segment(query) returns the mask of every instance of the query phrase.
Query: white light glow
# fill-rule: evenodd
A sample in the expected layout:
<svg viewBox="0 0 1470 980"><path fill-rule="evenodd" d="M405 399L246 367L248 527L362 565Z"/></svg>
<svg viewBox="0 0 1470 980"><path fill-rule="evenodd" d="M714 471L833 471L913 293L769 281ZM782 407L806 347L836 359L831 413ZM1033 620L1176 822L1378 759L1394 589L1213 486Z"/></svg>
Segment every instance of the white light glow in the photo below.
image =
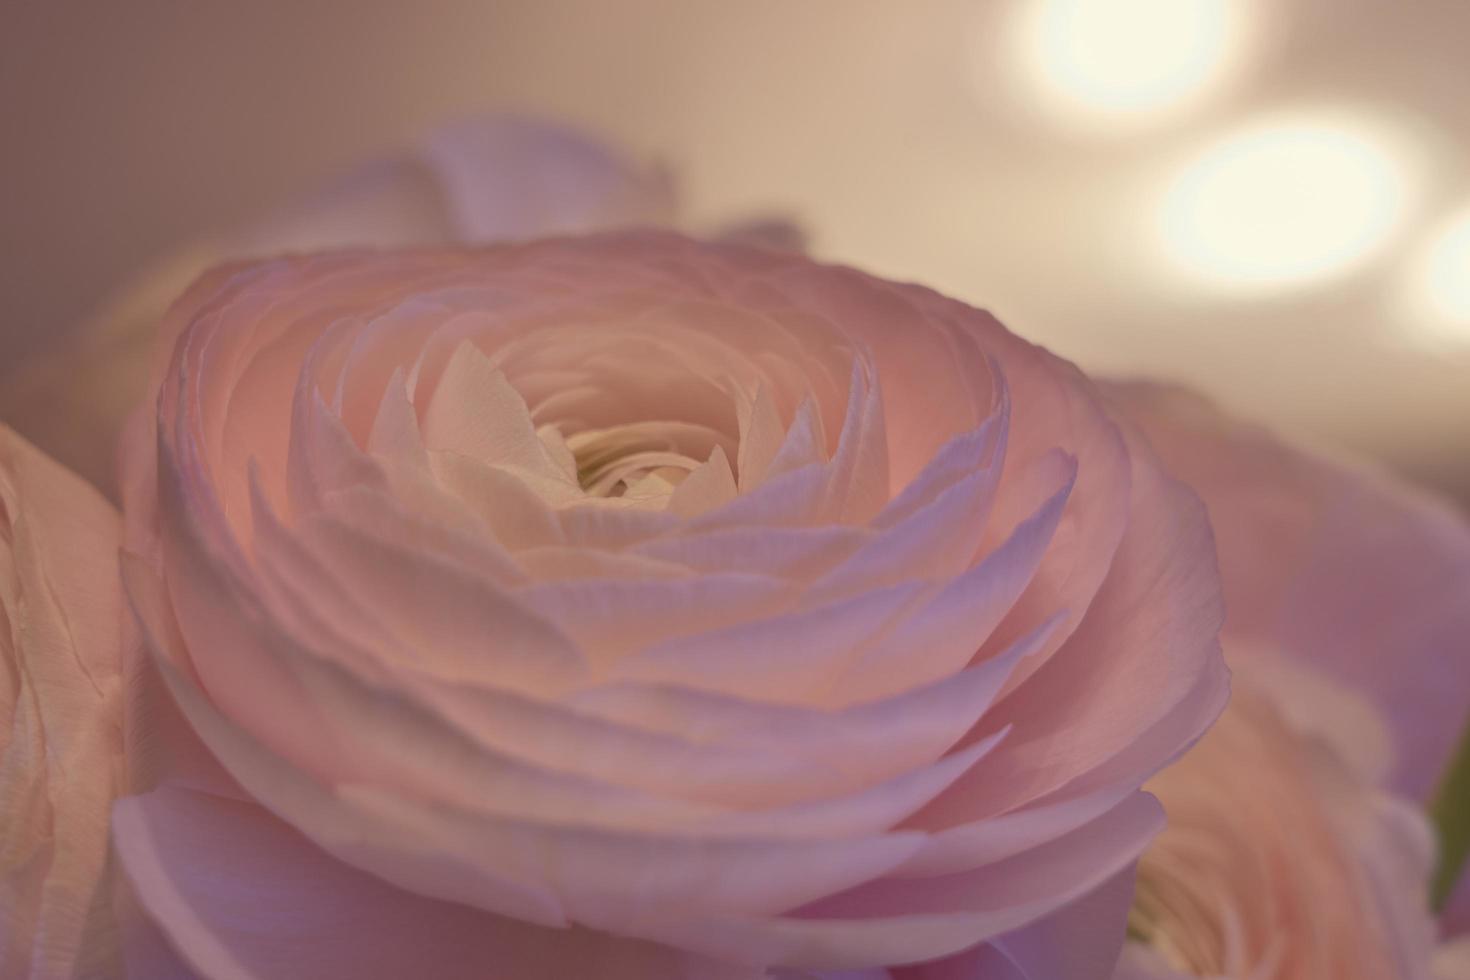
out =
<svg viewBox="0 0 1470 980"><path fill-rule="evenodd" d="M1153 116L1193 100L1220 79L1229 57L1240 40L1243 0L1026 0L1014 20L1014 51L1028 80L1053 108L1085 121L1114 123L1128 117Z"/></svg>
<svg viewBox="0 0 1470 980"><path fill-rule="evenodd" d="M1405 210L1409 177L1402 154L1387 134L1348 119L1337 121L1324 117L1289 117L1261 122L1224 139L1201 152L1167 188L1158 214L1159 225L1168 258L1188 276L1233 289L1267 291L1344 274L1362 263L1388 241Z"/></svg>
<svg viewBox="0 0 1470 980"><path fill-rule="evenodd" d="M1431 346L1470 347L1470 207L1466 209L1442 225L1419 255L1410 270L1408 312L1416 328L1416 338Z"/></svg>

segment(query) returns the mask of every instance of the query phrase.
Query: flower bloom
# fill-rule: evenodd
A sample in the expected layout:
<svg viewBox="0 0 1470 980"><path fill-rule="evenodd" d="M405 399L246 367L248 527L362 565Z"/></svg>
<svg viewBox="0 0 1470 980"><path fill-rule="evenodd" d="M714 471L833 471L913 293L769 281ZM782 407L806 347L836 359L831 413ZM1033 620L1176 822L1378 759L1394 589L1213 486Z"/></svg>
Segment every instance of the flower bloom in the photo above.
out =
<svg viewBox="0 0 1470 980"><path fill-rule="evenodd" d="M1371 704L1322 677L1258 655L1236 658L1232 700L1220 721L1194 749L1147 784L1167 809L1168 825L1140 862L1132 926L1138 941L1128 944L1117 980L1180 980L1197 976L1252 980L1427 980L1437 932L1427 901L1434 854L1433 834L1417 806L1384 790L1387 734Z"/></svg>
<svg viewBox="0 0 1470 980"><path fill-rule="evenodd" d="M144 717L139 745L171 745L179 760L139 759L156 776L115 808L115 842L140 903L192 969L207 977L760 977L767 969L854 970L964 956L1001 956L1027 978L1107 975L1109 949L1047 974L1061 947L1013 932L1079 900L1111 902L1118 929L1098 941L1116 954L1128 895L1115 887L1161 824L1157 804L1138 787L1200 735L1224 705L1227 683L1218 648L1219 590L1204 512L1072 366L1011 336L989 316L925 291L765 249L698 244L672 235L626 233L485 249L326 254L223 269L205 278L173 309L156 405L137 419L124 444L128 595L157 668L180 710Z"/></svg>
<svg viewBox="0 0 1470 980"><path fill-rule="evenodd" d="M0 426L0 976L12 980L113 975L115 940L106 875L109 812L122 769L121 597L116 557L121 535L119 516L95 491Z"/></svg>
<svg viewBox="0 0 1470 980"><path fill-rule="evenodd" d="M1227 653L1235 667L1262 654L1312 668L1374 705L1389 730L1383 745L1386 787L1422 804L1431 797L1467 722L1470 695L1470 522L1447 503L1357 462L1333 459L1281 440L1263 428L1235 420L1191 393L1161 385L1106 385L1109 399L1144 431L1171 471L1201 494L1216 530L1228 614L1224 631ZM1463 875L1460 889L1442 918L1446 934L1470 931L1470 876Z"/></svg>

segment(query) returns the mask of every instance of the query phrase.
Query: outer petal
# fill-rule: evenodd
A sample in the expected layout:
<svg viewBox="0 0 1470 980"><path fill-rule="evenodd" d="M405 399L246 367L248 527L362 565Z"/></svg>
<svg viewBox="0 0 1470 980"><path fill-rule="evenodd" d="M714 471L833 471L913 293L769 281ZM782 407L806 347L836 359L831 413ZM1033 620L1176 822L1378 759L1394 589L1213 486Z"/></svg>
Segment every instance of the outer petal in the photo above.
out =
<svg viewBox="0 0 1470 980"><path fill-rule="evenodd" d="M740 957L812 967L840 966L851 968L872 963L906 964L949 955L983 940L1013 931L1092 892L1121 873L1163 825L1162 812L1153 798L1139 792L1106 815L1071 835L1029 853L976 872L921 879L889 879L807 907L798 915L765 920L722 918L690 922L657 924L671 941L719 956Z"/></svg>
<svg viewBox="0 0 1470 980"><path fill-rule="evenodd" d="M107 881L107 815L121 775L120 595L116 559L120 530L116 513L96 492L5 428L0 426L0 975L9 978L97 975L109 969L116 952Z"/></svg>
<svg viewBox="0 0 1470 980"><path fill-rule="evenodd" d="M1122 947L1128 910L1133 897L1134 867L1130 867L1099 888L1033 925L999 938L993 942L942 961L894 970L894 980L1099 980L1114 977L1113 966Z"/></svg>
<svg viewBox="0 0 1470 980"><path fill-rule="evenodd" d="M1263 429L1228 418L1201 399L1180 390L1141 385L1113 385L1108 393L1144 430L1168 466L1203 496L1216 532L1228 611L1226 642L1243 657L1253 645L1298 658L1341 679L1379 705L1388 714L1399 749L1392 782L1398 790L1422 799L1433 787L1464 724L1470 688L1470 526L1442 502L1360 465L1337 461L1285 444Z"/></svg>
<svg viewBox="0 0 1470 980"><path fill-rule="evenodd" d="M1196 740L1221 712L1228 694L1228 676L1213 640L1221 618L1218 585L1208 560L1212 550L1209 527L1195 495L1154 467L1144 446L1136 446L1132 488L1132 520L1106 580L1068 643L983 719L979 733L1014 724L1008 751L982 763L920 815L917 825L942 832L931 847L951 863L977 842L953 841L978 814L1001 816L1025 803L1060 802L1065 810L1099 791L1127 786L1132 775L1155 772ZM1024 835L1025 812L1016 815ZM1216 648L1202 657L1201 644Z"/></svg>
<svg viewBox="0 0 1470 980"><path fill-rule="evenodd" d="M143 906L159 922L182 957L207 980L313 980L328 977L392 980L413 976L450 980L548 980L595 976L602 980L757 980L760 971L708 961L654 944L619 939L586 930L542 928L409 893L334 860L286 824L254 804L189 791L162 789L117 803L114 839Z"/></svg>
<svg viewBox="0 0 1470 980"><path fill-rule="evenodd" d="M211 755L170 697L150 660L139 660L131 682L130 765L132 788L145 794L118 802L113 833L121 861L134 887L119 895L128 975L157 980L190 980L245 977L263 980L349 976L397 978L412 975L515 980L591 976L642 980L758 980L759 971L702 959L648 943L619 940L585 930L545 929L402 890L332 858L287 824L253 802Z"/></svg>

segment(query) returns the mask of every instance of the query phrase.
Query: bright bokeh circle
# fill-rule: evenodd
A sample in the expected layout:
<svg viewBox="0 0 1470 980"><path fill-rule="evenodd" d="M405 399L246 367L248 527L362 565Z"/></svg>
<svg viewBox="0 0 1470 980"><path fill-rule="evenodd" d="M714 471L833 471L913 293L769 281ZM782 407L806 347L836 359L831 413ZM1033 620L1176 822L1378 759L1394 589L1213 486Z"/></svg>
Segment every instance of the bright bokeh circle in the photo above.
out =
<svg viewBox="0 0 1470 980"><path fill-rule="evenodd" d="M1411 176L1403 146L1384 128L1348 117L1302 115L1259 120L1206 146L1183 165L1165 187L1155 218L1167 261L1184 278L1239 291L1267 291L1328 279L1357 268L1390 240L1406 210Z"/></svg>
<svg viewBox="0 0 1470 980"><path fill-rule="evenodd" d="M1007 42L1025 85L1054 113L1079 126L1110 125L1158 115L1190 103L1220 81L1241 40L1244 4L1238 0L1026 0L1016 8Z"/></svg>
<svg viewBox="0 0 1470 980"><path fill-rule="evenodd" d="M1470 205L1443 222L1433 233L1428 241L1415 255L1410 267L1407 284L1407 310L1416 340L1433 347L1470 347Z"/></svg>

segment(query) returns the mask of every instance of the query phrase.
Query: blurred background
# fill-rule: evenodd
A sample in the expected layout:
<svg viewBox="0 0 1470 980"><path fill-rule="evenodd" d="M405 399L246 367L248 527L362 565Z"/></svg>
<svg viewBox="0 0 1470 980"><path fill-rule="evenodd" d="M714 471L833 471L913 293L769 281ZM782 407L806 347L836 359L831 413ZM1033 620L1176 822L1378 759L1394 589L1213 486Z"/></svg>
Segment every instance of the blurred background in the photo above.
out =
<svg viewBox="0 0 1470 980"><path fill-rule="evenodd" d="M801 220L818 255L929 284L994 311L1013 328L1098 372L1166 375L1201 387L1238 412L1362 453L1470 502L1470 4L1460 0L750 0L326 0L221 4L158 0L105 4L0 0L0 366L55 342L142 267L194 238L247 220L364 159L409 143L439 123L490 109L552 115L611 140L638 159L668 165L691 221L712 223L775 209Z"/></svg>

